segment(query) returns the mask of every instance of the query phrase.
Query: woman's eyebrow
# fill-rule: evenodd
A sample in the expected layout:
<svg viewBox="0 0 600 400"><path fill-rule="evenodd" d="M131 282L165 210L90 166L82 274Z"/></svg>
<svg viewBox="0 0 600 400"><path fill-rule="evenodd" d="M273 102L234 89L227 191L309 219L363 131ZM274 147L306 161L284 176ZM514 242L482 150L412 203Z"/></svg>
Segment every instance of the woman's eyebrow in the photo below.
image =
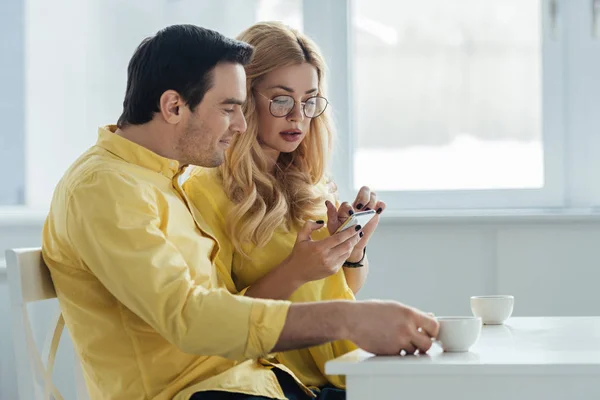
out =
<svg viewBox="0 0 600 400"><path fill-rule="evenodd" d="M267 90L278 88L288 92L292 93L296 92L291 88L283 85L276 85L269 87ZM309 94L315 92L319 91L318 90L316 87L305 92L305 94Z"/></svg>

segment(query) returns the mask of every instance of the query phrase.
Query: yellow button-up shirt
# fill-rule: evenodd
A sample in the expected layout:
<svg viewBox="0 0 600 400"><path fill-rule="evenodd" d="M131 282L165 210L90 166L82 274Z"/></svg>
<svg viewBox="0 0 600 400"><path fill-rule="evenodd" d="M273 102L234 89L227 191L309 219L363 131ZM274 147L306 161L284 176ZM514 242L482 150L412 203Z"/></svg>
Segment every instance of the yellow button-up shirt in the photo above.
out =
<svg viewBox="0 0 600 400"><path fill-rule="evenodd" d="M248 287L283 262L293 250L298 232L297 227L287 230L280 228L275 231L270 241L264 247L257 247L249 243L243 245L243 249L249 257L245 257L237 251L226 229L226 216L234 205L229 199L223 188L221 180L216 169L195 168L191 176L184 184L184 190L210 227L222 247L216 259L216 266L228 288L233 293L244 294ZM345 380L343 376L325 374L325 365L327 361L357 349L355 344L346 340L340 340L305 349L288 351L277 354L277 360L290 369L301 382L309 386L322 386L330 383L340 388L345 387ZM289 300L293 302L305 302L331 300L355 300L354 294L347 284L344 272L341 268L338 272L326 278L305 283L292 294ZM325 239L329 234L326 227L312 233L313 240ZM319 185L314 189L319 189L327 196L325 185ZM320 219L327 220L325 205ZM336 202L331 195L329 201ZM228 277L234 277L232 282Z"/></svg>
<svg viewBox="0 0 600 400"><path fill-rule="evenodd" d="M98 142L72 165L57 186L43 232L43 257L49 267L64 317L78 354L82 361L85 378L92 399L104 400L135 399L188 399L195 391L214 390L233 391L281 399L285 398L268 361L241 361L245 359L257 359L272 350L283 328L289 307L289 302L265 301L231 295L217 273L213 263L219 252L219 245L202 217L190 204L178 183L181 169L177 161L164 158L114 133L116 126L100 128Z"/></svg>

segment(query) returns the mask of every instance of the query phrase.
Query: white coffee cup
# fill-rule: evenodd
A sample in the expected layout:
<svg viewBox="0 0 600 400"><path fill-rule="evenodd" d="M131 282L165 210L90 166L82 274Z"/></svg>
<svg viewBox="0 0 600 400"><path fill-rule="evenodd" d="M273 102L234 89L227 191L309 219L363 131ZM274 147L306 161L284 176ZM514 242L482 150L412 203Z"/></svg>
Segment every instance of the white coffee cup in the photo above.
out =
<svg viewBox="0 0 600 400"><path fill-rule="evenodd" d="M502 324L512 315L514 304L514 297L509 295L493 295L489 296L471 296L471 308L474 316L481 318L484 324L489 325L498 325Z"/></svg>
<svg viewBox="0 0 600 400"><path fill-rule="evenodd" d="M469 316L470 317L438 317L436 318L440 325L439 333L437 338L445 352L467 352L477 341L481 332L482 323L481 318Z"/></svg>

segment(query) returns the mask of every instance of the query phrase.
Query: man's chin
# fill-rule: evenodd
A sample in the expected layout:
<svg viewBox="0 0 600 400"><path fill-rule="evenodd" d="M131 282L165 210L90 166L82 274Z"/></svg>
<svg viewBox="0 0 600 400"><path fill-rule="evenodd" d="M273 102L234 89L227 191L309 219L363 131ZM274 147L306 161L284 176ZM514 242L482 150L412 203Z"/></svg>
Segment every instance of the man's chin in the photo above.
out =
<svg viewBox="0 0 600 400"><path fill-rule="evenodd" d="M207 159L201 160L197 160L198 164L194 164L196 165L207 168L215 168L223 164L225 160L224 155L221 155L208 160Z"/></svg>

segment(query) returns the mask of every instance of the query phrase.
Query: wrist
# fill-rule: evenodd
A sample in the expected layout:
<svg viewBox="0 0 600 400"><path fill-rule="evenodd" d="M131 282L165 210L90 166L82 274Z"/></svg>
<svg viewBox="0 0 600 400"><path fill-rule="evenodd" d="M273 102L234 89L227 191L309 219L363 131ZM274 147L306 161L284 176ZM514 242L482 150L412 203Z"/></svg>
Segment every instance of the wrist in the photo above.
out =
<svg viewBox="0 0 600 400"><path fill-rule="evenodd" d="M354 318L356 311L357 302L345 301L337 301L336 308L338 309L333 314L337 320L334 324L336 331L334 332L335 340L352 340L353 335L352 334L353 330Z"/></svg>
<svg viewBox="0 0 600 400"><path fill-rule="evenodd" d="M343 267L350 268L359 268L364 266L366 264L364 264L366 256L366 247L365 247L361 250L360 257L355 255L355 251L358 251L354 249L350 257L344 262Z"/></svg>
<svg viewBox="0 0 600 400"><path fill-rule="evenodd" d="M280 278L280 282L287 282L294 291L304 284L304 283L309 282L299 274L303 270L297 266L291 259L287 259L279 266Z"/></svg>
<svg viewBox="0 0 600 400"><path fill-rule="evenodd" d="M355 263L359 263L363 259L366 247L362 247L362 248L355 247L352 252L350 256L347 260L348 262Z"/></svg>

